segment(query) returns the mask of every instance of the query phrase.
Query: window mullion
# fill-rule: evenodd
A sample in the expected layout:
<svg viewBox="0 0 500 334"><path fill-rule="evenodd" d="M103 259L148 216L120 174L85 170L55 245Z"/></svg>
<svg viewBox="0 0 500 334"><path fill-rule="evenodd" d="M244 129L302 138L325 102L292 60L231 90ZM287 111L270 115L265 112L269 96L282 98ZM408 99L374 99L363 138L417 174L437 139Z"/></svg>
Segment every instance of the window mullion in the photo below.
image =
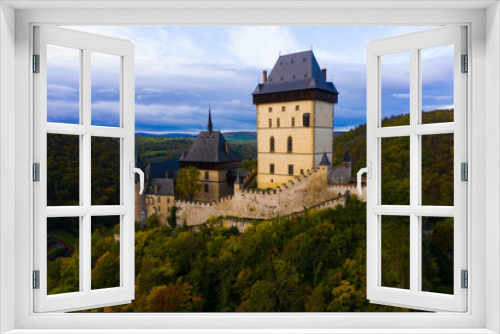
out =
<svg viewBox="0 0 500 334"><path fill-rule="evenodd" d="M91 133L90 131L91 123L91 57L90 50L87 48L83 50L82 69L82 83L81 87L82 109L82 123L86 130L85 134L82 137L82 154L83 158L80 161L83 178L82 186L83 190L83 205L86 209L86 213L83 217L83 226L81 246L81 253L83 257L80 262L82 267L81 274L81 278L83 282L83 291L87 293L91 292L91 217L90 213L91 199Z"/></svg>
<svg viewBox="0 0 500 334"><path fill-rule="evenodd" d="M419 226L419 217L414 213L414 209L420 204L419 198L420 188L420 168L419 164L420 150L420 137L414 131L419 123L419 98L420 94L419 90L419 51L415 48L410 48L410 126L411 130L410 135L410 205L411 209L410 220L410 290L413 294L418 291L418 286L420 274L419 266L420 254L420 248L418 244Z"/></svg>

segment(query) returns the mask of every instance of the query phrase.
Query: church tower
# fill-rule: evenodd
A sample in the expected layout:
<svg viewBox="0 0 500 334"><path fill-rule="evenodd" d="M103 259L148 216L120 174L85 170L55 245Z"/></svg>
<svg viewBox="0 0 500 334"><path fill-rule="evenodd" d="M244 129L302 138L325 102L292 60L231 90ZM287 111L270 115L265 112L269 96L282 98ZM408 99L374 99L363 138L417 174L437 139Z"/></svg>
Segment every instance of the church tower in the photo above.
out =
<svg viewBox="0 0 500 334"><path fill-rule="evenodd" d="M331 162L332 158L333 124L334 105L338 100L338 92L333 83L326 80L326 69L321 70L312 50L279 56L268 78L267 72L263 70L263 82L258 84L252 95L257 111L257 146L258 164L257 187L262 188L275 188L314 168L318 168L324 152Z"/></svg>

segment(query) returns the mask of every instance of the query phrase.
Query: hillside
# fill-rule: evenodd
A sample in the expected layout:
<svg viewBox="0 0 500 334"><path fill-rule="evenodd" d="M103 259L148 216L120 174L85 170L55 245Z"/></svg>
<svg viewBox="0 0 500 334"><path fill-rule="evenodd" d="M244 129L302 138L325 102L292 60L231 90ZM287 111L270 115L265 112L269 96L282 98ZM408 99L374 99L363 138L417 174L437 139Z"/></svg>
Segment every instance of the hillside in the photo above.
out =
<svg viewBox="0 0 500 334"><path fill-rule="evenodd" d="M246 132L243 131L239 132L227 132L223 133L224 136L229 142L234 141L248 141L248 140L252 141L256 141L257 137L257 133L255 132Z"/></svg>
<svg viewBox="0 0 500 334"><path fill-rule="evenodd" d="M422 195L423 205L453 205L453 134L422 136ZM400 137L398 138L384 138L382 142L382 161L384 167L382 171L383 186L382 195L384 204L409 204L409 137ZM333 165L339 165L342 161L346 149L349 150L352 163L352 177L356 176L358 170L366 166L366 125L360 125L354 129L341 135L333 140ZM439 123L453 121L453 110L437 110L423 113L423 123ZM409 124L409 115L398 115L383 120L384 126L395 126Z"/></svg>
<svg viewBox="0 0 500 334"><path fill-rule="evenodd" d="M195 139L196 138L171 138L163 137L141 136L136 135L135 139L136 151L139 152L144 165L147 165L148 162L160 162L178 160L182 153L189 150ZM257 155L256 150L256 140L244 139L246 135L243 135L240 140L238 136L234 138L227 138L231 148L239 153L243 160L248 160L255 159Z"/></svg>

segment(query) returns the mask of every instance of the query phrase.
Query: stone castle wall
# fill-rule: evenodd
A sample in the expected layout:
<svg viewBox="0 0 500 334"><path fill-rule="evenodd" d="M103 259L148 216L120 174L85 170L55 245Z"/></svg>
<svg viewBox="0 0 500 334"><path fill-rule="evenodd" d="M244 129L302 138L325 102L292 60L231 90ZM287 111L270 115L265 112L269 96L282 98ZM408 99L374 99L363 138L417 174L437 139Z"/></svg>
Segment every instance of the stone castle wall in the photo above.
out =
<svg viewBox="0 0 500 334"><path fill-rule="evenodd" d="M332 167L331 178L329 175L329 183L349 183L351 179L351 165L350 163L348 164L343 164L337 167Z"/></svg>
<svg viewBox="0 0 500 334"><path fill-rule="evenodd" d="M184 220L188 226L204 224L211 216L235 217L251 219L270 219L278 216L284 216L303 211L304 207L309 208L325 202L334 200L348 192L358 194L354 184L328 184L327 179L328 168L323 167L315 170L302 177L296 177L294 182L290 181L273 190L252 190L236 191L234 195L225 197L220 200L208 203L175 200L175 206L177 207L178 223L182 224ZM360 198L365 199L366 191L364 191Z"/></svg>

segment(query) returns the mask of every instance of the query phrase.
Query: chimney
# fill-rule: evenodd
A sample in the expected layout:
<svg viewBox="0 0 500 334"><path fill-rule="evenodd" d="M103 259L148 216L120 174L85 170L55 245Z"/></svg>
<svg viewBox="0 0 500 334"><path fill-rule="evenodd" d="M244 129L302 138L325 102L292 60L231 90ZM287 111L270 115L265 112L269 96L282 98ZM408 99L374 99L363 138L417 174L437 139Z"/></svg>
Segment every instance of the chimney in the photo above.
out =
<svg viewBox="0 0 500 334"><path fill-rule="evenodd" d="M263 83L266 83L267 81L267 71L265 70L264 69L262 73L263 75Z"/></svg>
<svg viewBox="0 0 500 334"><path fill-rule="evenodd" d="M323 69L321 70L323 75L326 81L327 77L327 69Z"/></svg>
<svg viewBox="0 0 500 334"><path fill-rule="evenodd" d="M156 182L154 187L155 189L155 194L157 194L158 190L158 185Z"/></svg>

